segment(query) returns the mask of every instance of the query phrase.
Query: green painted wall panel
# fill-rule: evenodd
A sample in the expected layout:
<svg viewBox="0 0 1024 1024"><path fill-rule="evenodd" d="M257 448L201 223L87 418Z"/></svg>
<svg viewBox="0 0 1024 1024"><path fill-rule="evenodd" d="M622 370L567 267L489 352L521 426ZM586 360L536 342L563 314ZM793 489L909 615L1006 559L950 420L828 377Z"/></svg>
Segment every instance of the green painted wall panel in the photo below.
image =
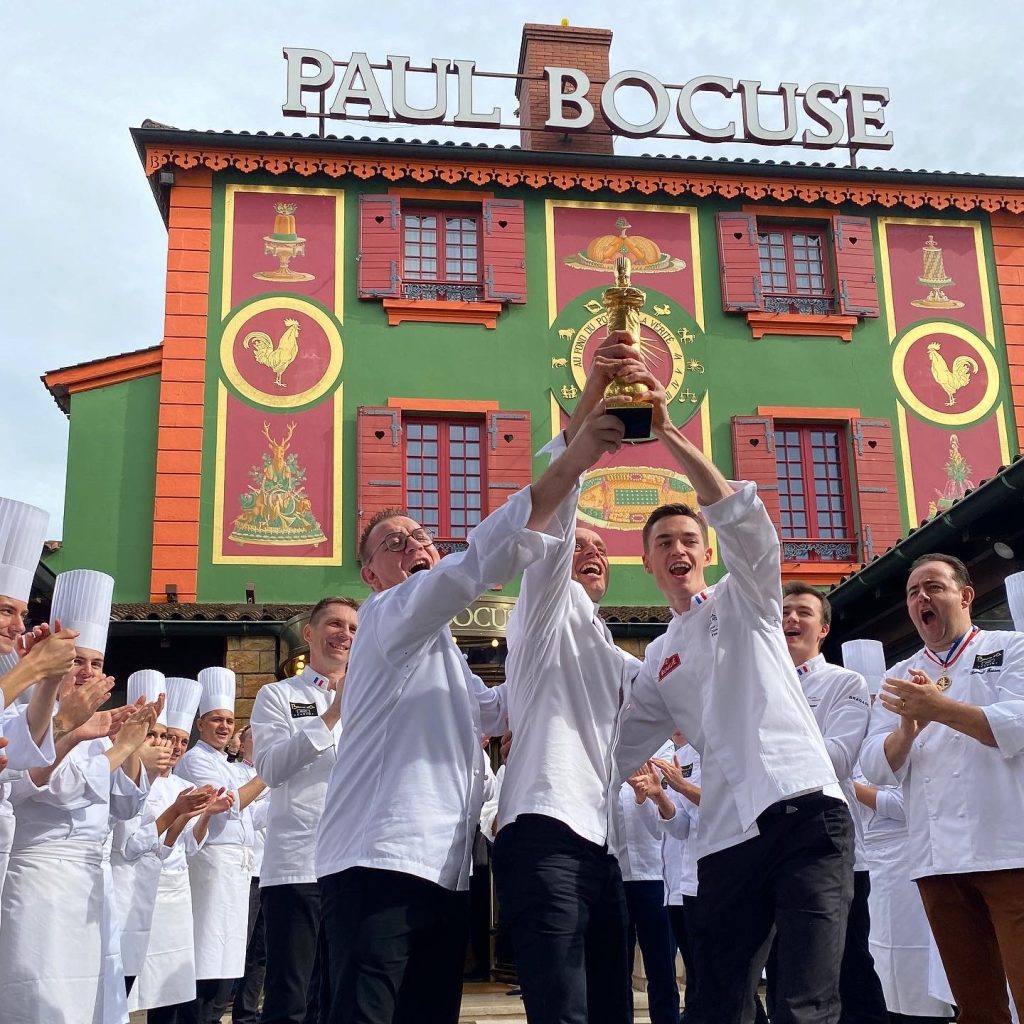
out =
<svg viewBox="0 0 1024 1024"><path fill-rule="evenodd" d="M155 486L159 377L154 375L72 395L63 545L58 563L51 563L55 569L89 568L109 573L116 581L114 602L145 602L149 596Z"/></svg>

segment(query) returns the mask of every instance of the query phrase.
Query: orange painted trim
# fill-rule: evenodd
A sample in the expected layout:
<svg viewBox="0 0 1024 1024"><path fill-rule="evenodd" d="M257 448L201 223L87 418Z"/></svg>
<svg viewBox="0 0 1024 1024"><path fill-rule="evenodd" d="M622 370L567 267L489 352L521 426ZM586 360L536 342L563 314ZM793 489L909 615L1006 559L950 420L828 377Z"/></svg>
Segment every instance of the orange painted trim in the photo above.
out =
<svg viewBox="0 0 1024 1024"><path fill-rule="evenodd" d="M388 407L413 412L484 413L498 410L500 406L499 402L487 400L458 400L415 398L388 398Z"/></svg>
<svg viewBox="0 0 1024 1024"><path fill-rule="evenodd" d="M1024 450L1024 291L1019 282L1019 268L1024 267L1024 215L1013 216L1008 213L999 213L990 218L995 267L998 285L1016 430L1018 450Z"/></svg>
<svg viewBox="0 0 1024 1024"><path fill-rule="evenodd" d="M410 178L427 183L433 179L452 185L464 182L474 185L494 184L506 189L521 185L536 189L555 188L564 191L580 188L591 193L607 189L614 193L719 196L728 199L822 202L835 206L847 203L863 206L895 207L998 211L1024 213L1024 190L1013 192L983 188L921 187L895 183L875 183L868 181L819 181L800 179L778 179L768 175L733 176L698 173L580 168L517 164L513 153L500 163L462 162L456 159L369 157L261 150L241 147L232 150L231 140L225 138L224 149L208 149L186 144L178 146L154 145L146 148L145 170L148 176L166 167L207 168L214 173L234 168L245 173L265 171L277 176L290 171L306 177L320 172L333 179L351 175L363 181L381 177L393 181Z"/></svg>
<svg viewBox="0 0 1024 1024"><path fill-rule="evenodd" d="M760 339L767 335L809 337L834 337L846 342L853 341L853 332L858 323L857 316L837 315L826 316L809 314L771 313L759 311L752 311L745 314L754 339Z"/></svg>
<svg viewBox="0 0 1024 1024"><path fill-rule="evenodd" d="M390 299L386 298L381 301L388 318L388 326L395 326L405 321L459 324L463 323L481 325L491 330L496 329L497 319L503 308L501 303L493 302L466 302L435 300Z"/></svg>
<svg viewBox="0 0 1024 1024"><path fill-rule="evenodd" d="M769 416L780 419L791 420L826 420L847 421L861 416L861 410L857 408L823 407L762 406L757 406L757 416Z"/></svg>
<svg viewBox="0 0 1024 1024"><path fill-rule="evenodd" d="M418 189L399 187L389 187L388 194L395 197L416 200L425 200L451 202L479 202L483 200L494 198L494 193L490 191L482 191L434 189Z"/></svg>
<svg viewBox="0 0 1024 1024"><path fill-rule="evenodd" d="M69 399L71 395L161 373L163 354L160 345L142 351L118 355L75 366L50 371L42 376L42 381L63 412L68 413L70 404Z"/></svg>
<svg viewBox="0 0 1024 1024"><path fill-rule="evenodd" d="M857 571L862 567L862 563L832 562L783 562L781 568L781 575L783 583L799 580L818 586L832 585L838 583L846 576Z"/></svg>
<svg viewBox="0 0 1024 1024"><path fill-rule="evenodd" d="M756 204L744 204L741 208L742 212L761 217L779 219L788 219L801 220L814 219L831 220L835 214L831 211L813 209L803 210L799 208Z"/></svg>

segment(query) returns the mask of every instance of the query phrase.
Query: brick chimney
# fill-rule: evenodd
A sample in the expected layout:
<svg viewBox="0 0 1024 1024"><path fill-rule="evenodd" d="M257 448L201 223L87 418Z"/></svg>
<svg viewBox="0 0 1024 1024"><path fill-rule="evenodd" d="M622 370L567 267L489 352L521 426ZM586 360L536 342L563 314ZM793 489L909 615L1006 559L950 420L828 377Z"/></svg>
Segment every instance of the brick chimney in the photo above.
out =
<svg viewBox="0 0 1024 1024"><path fill-rule="evenodd" d="M521 146L528 150L584 153L609 155L613 153L613 137L607 133L607 125L600 113L600 91L610 75L609 56L612 34L611 30L557 25L524 24L519 63L519 75L538 76L538 81L518 80L516 90L520 106ZM544 66L561 66L581 69L592 83L587 95L596 112L590 130L574 132L544 130L548 107L548 83L543 77ZM570 116L576 109L566 103L564 112Z"/></svg>

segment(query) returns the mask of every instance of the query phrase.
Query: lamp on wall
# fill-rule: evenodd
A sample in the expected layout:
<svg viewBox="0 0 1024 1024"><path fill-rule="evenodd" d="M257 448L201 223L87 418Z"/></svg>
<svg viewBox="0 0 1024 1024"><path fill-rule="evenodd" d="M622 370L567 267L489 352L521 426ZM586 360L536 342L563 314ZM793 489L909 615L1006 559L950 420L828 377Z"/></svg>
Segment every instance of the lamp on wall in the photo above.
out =
<svg viewBox="0 0 1024 1024"><path fill-rule="evenodd" d="M245 593L246 603L251 605L256 603L256 586L254 581L248 581L245 586Z"/></svg>
<svg viewBox="0 0 1024 1024"><path fill-rule="evenodd" d="M1004 582L1008 603L1015 630L1024 632L1024 571L1007 576Z"/></svg>
<svg viewBox="0 0 1024 1024"><path fill-rule="evenodd" d="M167 603L178 603L178 592L176 583L165 584L165 599Z"/></svg>
<svg viewBox="0 0 1024 1024"><path fill-rule="evenodd" d="M175 183L175 176L173 170L161 170L158 175L158 183L162 186L173 186Z"/></svg>

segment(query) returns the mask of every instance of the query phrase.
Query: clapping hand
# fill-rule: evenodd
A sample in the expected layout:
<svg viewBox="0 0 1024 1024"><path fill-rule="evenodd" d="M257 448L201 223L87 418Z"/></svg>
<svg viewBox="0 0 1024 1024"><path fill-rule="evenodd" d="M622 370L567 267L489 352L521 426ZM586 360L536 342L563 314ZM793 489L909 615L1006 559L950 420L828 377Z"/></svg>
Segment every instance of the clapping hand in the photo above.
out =
<svg viewBox="0 0 1024 1024"><path fill-rule="evenodd" d="M662 791L661 781L652 761L647 761L644 765L630 776L626 780L633 789L637 805L642 804L648 799L652 799Z"/></svg>

